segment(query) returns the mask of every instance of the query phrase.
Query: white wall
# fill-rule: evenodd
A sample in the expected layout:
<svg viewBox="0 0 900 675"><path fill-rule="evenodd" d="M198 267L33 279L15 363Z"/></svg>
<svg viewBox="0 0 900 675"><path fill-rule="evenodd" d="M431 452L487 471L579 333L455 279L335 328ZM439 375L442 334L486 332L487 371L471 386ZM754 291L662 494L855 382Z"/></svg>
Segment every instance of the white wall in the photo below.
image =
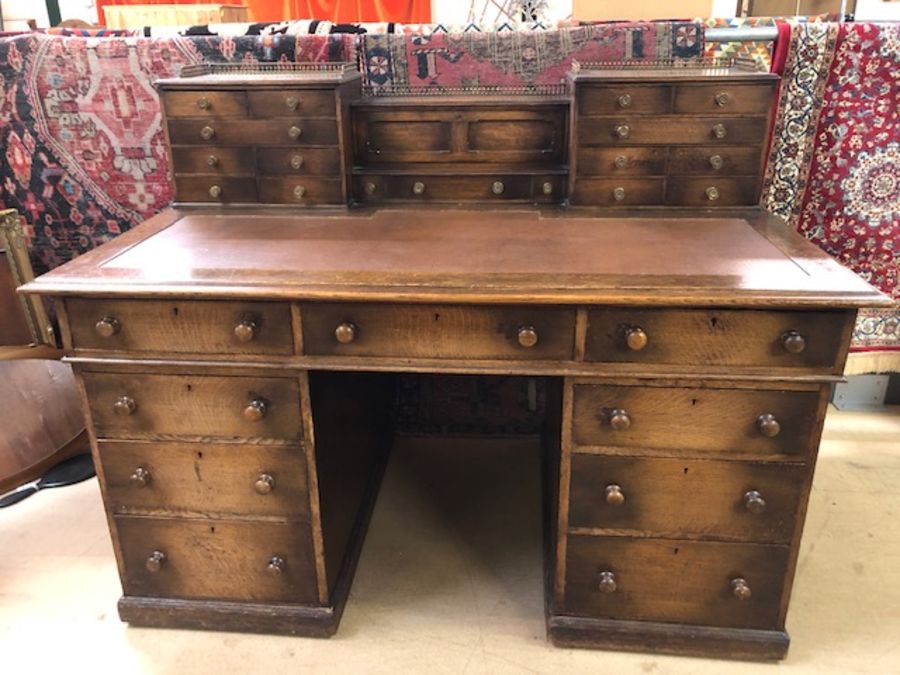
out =
<svg viewBox="0 0 900 675"><path fill-rule="evenodd" d="M49 22L45 2L41 0L1 0L2 4L2 10L5 30L28 30L27 20L32 19L36 20L38 28L45 28L49 26ZM62 19L81 19L93 24L97 22L97 12L94 0L58 0Z"/></svg>

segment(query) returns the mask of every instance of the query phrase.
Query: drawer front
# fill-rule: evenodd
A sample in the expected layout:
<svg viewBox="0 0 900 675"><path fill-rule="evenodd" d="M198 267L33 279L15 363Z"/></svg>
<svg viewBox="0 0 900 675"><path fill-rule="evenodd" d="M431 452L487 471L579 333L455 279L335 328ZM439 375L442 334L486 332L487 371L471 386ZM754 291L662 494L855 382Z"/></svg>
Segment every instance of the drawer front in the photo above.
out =
<svg viewBox="0 0 900 675"><path fill-rule="evenodd" d="M99 438L167 438L241 440L255 441L278 440L298 441L301 437L299 384L295 379L230 376L168 375L85 372L83 376L96 433Z"/></svg>
<svg viewBox="0 0 900 675"><path fill-rule="evenodd" d="M241 522L206 519L164 519L120 516L115 518L125 575L123 586L125 595L175 598L316 604L318 598L311 535L307 523ZM268 571L274 557L280 559L280 574Z"/></svg>
<svg viewBox="0 0 900 675"><path fill-rule="evenodd" d="M361 201L400 200L408 200L424 202L483 201L532 200L532 177L503 175L487 176L446 175L388 176L366 175L355 177L355 197ZM549 201L554 199L553 195L546 195L542 193L535 200ZM556 183L552 178L546 178L543 182L551 182L551 187Z"/></svg>
<svg viewBox="0 0 900 675"><path fill-rule="evenodd" d="M299 150L295 148L285 147L260 150L257 154L256 165L261 175L295 175L300 176L307 175L340 177L340 150L336 148L312 148Z"/></svg>
<svg viewBox="0 0 900 675"><path fill-rule="evenodd" d="M557 112L533 113L522 112L516 119L482 119L470 121L467 126L467 139L466 150L472 157L481 161L514 162L530 162L559 161L563 153L563 144L565 140L565 114L561 107ZM507 115L512 116L511 110Z"/></svg>
<svg viewBox="0 0 900 675"><path fill-rule="evenodd" d="M335 146L338 142L337 120L321 118L280 118L276 120L223 120L201 119L173 119L168 122L170 143L174 145L235 146L244 146L251 144L258 146L287 146L291 147L318 146Z"/></svg>
<svg viewBox="0 0 900 675"><path fill-rule="evenodd" d="M765 137L767 121L765 117L730 118L704 117L604 117L584 118L579 122L578 135L579 144L587 146L597 146L612 145L616 146L668 144L672 145L701 144L705 145L756 144L761 143Z"/></svg>
<svg viewBox="0 0 900 675"><path fill-rule="evenodd" d="M259 178L259 185L260 202L265 203L288 204L343 204L342 183L340 179L333 179L302 177L292 177L290 178Z"/></svg>
<svg viewBox="0 0 900 675"><path fill-rule="evenodd" d="M173 168L174 174L212 174L222 176L254 176L254 152L252 148L211 148L207 149L192 147L172 147Z"/></svg>
<svg viewBox="0 0 900 675"><path fill-rule="evenodd" d="M677 540L641 540L626 538L575 536L568 537L565 597L566 613L609 619L669 622L713 626L770 629L780 629L778 618L789 552L789 547L752 544L700 542ZM743 579L750 595L742 600L737 597L735 589L737 579Z"/></svg>
<svg viewBox="0 0 900 675"><path fill-rule="evenodd" d="M666 171L667 148L661 147L604 148L596 147L585 147L578 150L577 161L577 171L579 176L591 175L610 176L623 176L664 175Z"/></svg>
<svg viewBox="0 0 900 675"><path fill-rule="evenodd" d="M678 456L707 452L727 452L735 455L788 456L803 459L813 442L820 396L818 391L749 390L678 387L649 387L584 384L574 386L573 438L576 445L658 450ZM773 425L767 415L771 415L778 426L777 435L771 436Z"/></svg>
<svg viewBox="0 0 900 675"><path fill-rule="evenodd" d="M278 89L276 90L251 90L247 92L250 110L253 116L259 118L311 116L309 117L336 117L336 102L334 90L306 90Z"/></svg>
<svg viewBox="0 0 900 675"><path fill-rule="evenodd" d="M624 457L574 454L571 459L569 527L597 528L669 538L688 537L709 537L728 540L788 544L792 537L796 512L807 470L805 465L704 460Z"/></svg>
<svg viewBox="0 0 900 675"><path fill-rule="evenodd" d="M272 354L293 354L293 339L289 304L218 301L106 300L68 299L66 303L74 349L94 349L114 351L140 351L182 353Z"/></svg>
<svg viewBox="0 0 900 675"><path fill-rule="evenodd" d="M616 84L595 86L578 85L578 112L580 116L599 115L612 115L628 113L641 114L649 113L658 114L671 112L672 103L672 87L667 85L655 85Z"/></svg>
<svg viewBox="0 0 900 675"><path fill-rule="evenodd" d="M176 175L175 182L176 201L187 202L254 203L258 201L256 181L253 177L239 178L212 175L192 176Z"/></svg>
<svg viewBox="0 0 900 675"><path fill-rule="evenodd" d="M167 118L199 117L208 118L208 117L243 118L247 117L247 100L244 92L238 91L166 91L161 95Z"/></svg>
<svg viewBox="0 0 900 675"><path fill-rule="evenodd" d="M106 498L112 512L119 515L152 512L179 515L223 515L277 517L309 520L306 463L302 446L285 447L241 444L149 443L130 441L100 441L98 447L106 485Z"/></svg>
<svg viewBox="0 0 900 675"><path fill-rule="evenodd" d="M705 206L709 207L722 206L751 205L757 204L759 200L759 181L758 177L736 178L707 177L690 179L671 178L667 181L666 192L666 203L678 206Z"/></svg>
<svg viewBox="0 0 900 675"><path fill-rule="evenodd" d="M668 169L671 176L695 175L724 176L759 176L761 172L761 148L756 146L744 147L678 147L671 148Z"/></svg>
<svg viewBox="0 0 900 675"><path fill-rule="evenodd" d="M367 304L306 304L302 309L305 350L307 354L322 355L529 360L567 360L572 358L574 337L574 310L558 308L514 307L467 307L434 305L382 306ZM531 347L520 344L520 330L530 327L538 340ZM340 332L346 340L348 325L352 327L352 340L341 344L336 337Z"/></svg>
<svg viewBox="0 0 900 675"><path fill-rule="evenodd" d="M606 308L589 310L585 347L585 360L591 361L684 365L704 365L815 368L833 372L841 367L835 362L840 352L847 315L842 312L806 312L708 309L704 310L650 310L638 308Z"/></svg>
<svg viewBox="0 0 900 675"><path fill-rule="evenodd" d="M573 203L583 205L623 206L658 205L663 203L664 193L664 180L660 178L631 178L587 179L581 178L576 181L573 196Z"/></svg>
<svg viewBox="0 0 900 675"><path fill-rule="evenodd" d="M362 130L356 139L358 147L356 155L366 163L427 162L446 161L451 152L451 135L452 125L449 120L433 119L422 119L417 116L397 119L383 119L381 115L374 115L362 121Z"/></svg>
<svg viewBox="0 0 900 675"><path fill-rule="evenodd" d="M743 85L731 83L705 84L683 84L675 87L674 112L678 114L752 114L767 115L774 101L774 82Z"/></svg>

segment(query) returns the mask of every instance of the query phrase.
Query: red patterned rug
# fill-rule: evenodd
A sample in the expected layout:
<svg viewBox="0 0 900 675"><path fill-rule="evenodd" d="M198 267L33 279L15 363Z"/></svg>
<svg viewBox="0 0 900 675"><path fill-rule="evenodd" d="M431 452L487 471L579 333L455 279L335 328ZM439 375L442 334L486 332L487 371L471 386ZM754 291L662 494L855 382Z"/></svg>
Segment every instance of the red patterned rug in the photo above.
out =
<svg viewBox="0 0 900 675"><path fill-rule="evenodd" d="M794 25L784 70L782 88L763 195L764 205L863 278L900 302L900 24L814 23ZM890 311L862 311L855 330L847 373L900 371L900 307Z"/></svg>

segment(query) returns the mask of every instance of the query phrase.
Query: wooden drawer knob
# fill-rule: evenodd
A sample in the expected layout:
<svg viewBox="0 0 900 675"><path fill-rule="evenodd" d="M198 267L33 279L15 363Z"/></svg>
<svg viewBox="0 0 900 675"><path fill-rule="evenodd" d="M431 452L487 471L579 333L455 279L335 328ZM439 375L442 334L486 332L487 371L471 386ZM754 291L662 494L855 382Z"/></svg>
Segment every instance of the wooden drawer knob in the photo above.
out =
<svg viewBox="0 0 900 675"><path fill-rule="evenodd" d="M306 195L307 191L304 185L298 185L294 187L293 194L296 199L302 199Z"/></svg>
<svg viewBox="0 0 900 675"><path fill-rule="evenodd" d="M727 133L726 127L722 123L712 126L712 132L713 136L718 139L723 139L726 137Z"/></svg>
<svg viewBox="0 0 900 675"><path fill-rule="evenodd" d="M793 354L798 354L803 352L806 347L806 341L804 337L796 331L791 330L784 333L781 337L781 343L786 352Z"/></svg>
<svg viewBox="0 0 900 675"><path fill-rule="evenodd" d="M299 170L303 166L304 160L303 156L299 154L293 154L290 160L290 164L291 168L295 170Z"/></svg>
<svg viewBox="0 0 900 675"><path fill-rule="evenodd" d="M720 107L724 107L730 100L730 96L727 92L721 91L714 94L714 101L716 105Z"/></svg>
<svg viewBox="0 0 900 675"><path fill-rule="evenodd" d="M710 201L715 201L719 199L720 195L718 188L714 186L706 187L705 194L706 198Z"/></svg>
<svg viewBox="0 0 900 675"><path fill-rule="evenodd" d="M709 163L711 167L715 170L719 170L723 167L724 163L723 158L719 155L714 155L709 158Z"/></svg>
<svg viewBox="0 0 900 675"><path fill-rule="evenodd" d="M417 181L413 184L412 189L413 194L420 195L424 194L425 190L425 183Z"/></svg>
<svg viewBox="0 0 900 675"><path fill-rule="evenodd" d="M611 428L616 431L623 431L629 429L631 425L631 419L629 414L623 409L614 409L609 414L608 420Z"/></svg>
<svg viewBox="0 0 900 675"><path fill-rule="evenodd" d="M617 103L619 107L623 108L627 108L631 106L632 102L632 96L627 93L620 95L617 99Z"/></svg>
<svg viewBox="0 0 900 675"><path fill-rule="evenodd" d="M137 488L143 488L148 486L151 482L152 478L149 470L143 467L138 467L131 475L129 479L131 485Z"/></svg>
<svg viewBox="0 0 900 675"><path fill-rule="evenodd" d="M773 414L767 413L761 415L757 418L756 425L759 431L763 436L770 437L776 437L780 432L780 424Z"/></svg>
<svg viewBox="0 0 900 675"><path fill-rule="evenodd" d="M268 495L274 490L275 484L275 480L272 475L265 473L261 473L254 483L254 488L257 493L261 495Z"/></svg>
<svg viewBox="0 0 900 675"><path fill-rule="evenodd" d="M113 404L113 410L115 414L122 416L128 416L134 413L137 407L135 400L128 396L119 396Z"/></svg>
<svg viewBox="0 0 900 675"><path fill-rule="evenodd" d="M334 332L335 338L340 344L348 344L352 342L356 339L358 329L354 323L350 322L344 322L337 326Z"/></svg>
<svg viewBox="0 0 900 675"><path fill-rule="evenodd" d="M207 97L202 97L197 100L197 107L201 110L207 110L211 109L212 105L211 101Z"/></svg>
<svg viewBox="0 0 900 675"><path fill-rule="evenodd" d="M615 168L622 169L626 168L629 162L627 156L623 155L618 155L620 156L616 156L613 163L614 163Z"/></svg>
<svg viewBox="0 0 900 675"><path fill-rule="evenodd" d="M616 484L611 484L606 486L604 493L604 498L607 505L614 506L619 506L625 503L625 496L621 487Z"/></svg>
<svg viewBox="0 0 900 675"><path fill-rule="evenodd" d="M155 550L150 555L145 562L145 566L148 571L152 573L157 573L161 570L167 559L166 555L163 551Z"/></svg>
<svg viewBox="0 0 900 675"><path fill-rule="evenodd" d="M299 139L302 134L302 129L296 125L292 125L288 131L288 135L290 139L295 140Z"/></svg>
<svg viewBox="0 0 900 675"><path fill-rule="evenodd" d="M257 336L259 328L257 323L251 319L245 319L235 325L233 331L236 339L240 342L245 343L253 341Z"/></svg>
<svg viewBox="0 0 900 675"><path fill-rule="evenodd" d="M553 192L553 184L549 181L547 181L542 184L542 193L545 195L551 195Z"/></svg>
<svg viewBox="0 0 900 675"><path fill-rule="evenodd" d="M285 104L288 110L293 111L297 110L300 102L298 97L294 96L288 96L285 100Z"/></svg>
<svg viewBox="0 0 900 675"><path fill-rule="evenodd" d="M491 190L494 195L502 195L505 189L504 183L501 181L494 181L491 186Z"/></svg>
<svg viewBox="0 0 900 675"><path fill-rule="evenodd" d="M730 583L733 596L737 599L743 601L749 600L751 598L752 594L751 590L747 582L744 578L733 578Z"/></svg>
<svg viewBox="0 0 900 675"><path fill-rule="evenodd" d="M278 577L282 575L286 567L286 561L281 556L273 556L270 560L267 566L267 572L274 577Z"/></svg>
<svg viewBox="0 0 900 675"><path fill-rule="evenodd" d="M617 586L615 574L610 571L601 571L599 576L598 587L599 592L607 594L613 593L617 590Z"/></svg>
<svg viewBox="0 0 900 675"><path fill-rule="evenodd" d="M626 196L626 192L624 187L616 187L613 191L613 196L614 200L619 202L624 201Z"/></svg>
<svg viewBox="0 0 900 675"><path fill-rule="evenodd" d="M247 406L243 409L242 414L243 418L251 422L257 422L262 420L267 414L267 404L263 399L255 398L249 402Z"/></svg>
<svg viewBox="0 0 900 675"><path fill-rule="evenodd" d="M620 124L615 127L615 135L619 138L624 139L629 137L631 132L630 126L626 124Z"/></svg>
<svg viewBox="0 0 900 675"><path fill-rule="evenodd" d="M628 348L633 351L639 351L644 349L648 343L648 337L645 331L640 327L635 326L627 329L625 332L625 340Z"/></svg>
<svg viewBox="0 0 900 675"><path fill-rule="evenodd" d="M209 189L208 193L212 198L216 199L220 198L223 192L221 186L217 185L212 185Z"/></svg>
<svg viewBox="0 0 900 675"><path fill-rule="evenodd" d="M746 510L754 514L760 514L764 512L766 508L766 502L761 495L759 491L755 490L750 490L744 494L743 500Z"/></svg>
<svg viewBox="0 0 900 675"><path fill-rule="evenodd" d="M104 338L109 338L119 333L121 329L121 325L117 318L106 316L99 320L95 325L95 332L100 336Z"/></svg>
<svg viewBox="0 0 900 675"><path fill-rule="evenodd" d="M207 158L206 163L208 167L213 168L217 167L220 161L218 157L214 155L209 155Z"/></svg>
<svg viewBox="0 0 900 675"><path fill-rule="evenodd" d="M207 125L202 128L200 132L201 139L208 141L215 137L215 131L213 127Z"/></svg>
<svg viewBox="0 0 900 675"><path fill-rule="evenodd" d="M528 348L534 347L538 342L538 335L535 328L530 325L523 325L518 328L517 335L518 344L523 347Z"/></svg>

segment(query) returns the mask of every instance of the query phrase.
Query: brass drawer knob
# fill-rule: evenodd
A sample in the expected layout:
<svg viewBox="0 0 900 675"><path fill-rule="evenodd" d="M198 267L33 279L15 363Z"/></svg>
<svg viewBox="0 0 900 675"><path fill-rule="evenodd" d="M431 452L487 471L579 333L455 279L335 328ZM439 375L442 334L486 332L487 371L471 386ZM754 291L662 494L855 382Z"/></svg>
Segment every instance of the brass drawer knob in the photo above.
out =
<svg viewBox="0 0 900 675"><path fill-rule="evenodd" d="M750 490L743 495L743 502L746 510L754 514L760 514L764 512L766 508L766 502L758 490Z"/></svg>
<svg viewBox="0 0 900 675"><path fill-rule="evenodd" d="M777 436L780 432L780 424L772 413L761 414L757 419L756 424L758 430L762 435L770 438Z"/></svg>
<svg viewBox="0 0 900 675"><path fill-rule="evenodd" d="M640 327L635 326L628 328L625 332L625 339L628 349L635 351L643 350L648 345L648 337L646 332Z"/></svg>
<svg viewBox="0 0 900 675"><path fill-rule="evenodd" d="M271 576L278 577L282 575L286 568L286 561L281 556L273 556L268 563L266 570Z"/></svg>
<svg viewBox="0 0 900 675"><path fill-rule="evenodd" d="M223 192L221 186L215 184L210 187L208 192L210 196L215 199L220 198Z"/></svg>
<svg viewBox="0 0 900 675"><path fill-rule="evenodd" d="M373 182L365 182L364 190L367 195L373 195L377 190L377 185Z"/></svg>
<svg viewBox="0 0 900 675"><path fill-rule="evenodd" d="M622 169L626 168L629 163L627 156L623 155L618 155L620 156L616 156L613 163L614 163L615 168Z"/></svg>
<svg viewBox="0 0 900 675"><path fill-rule="evenodd" d="M354 323L350 322L344 322L337 326L334 332L335 338L339 344L348 344L352 342L356 339L358 329Z"/></svg>
<svg viewBox="0 0 900 675"><path fill-rule="evenodd" d="M99 320L95 325L95 332L100 336L104 338L109 338L119 333L121 329L121 325L118 319L110 316L106 316Z"/></svg>
<svg viewBox="0 0 900 675"><path fill-rule="evenodd" d="M723 158L719 155L714 155L709 158L709 163L711 167L715 170L719 170L723 167L724 163Z"/></svg>
<svg viewBox="0 0 900 675"><path fill-rule="evenodd" d="M304 160L303 156L299 154L293 154L290 160L290 164L291 168L295 170L299 170L303 166Z"/></svg>
<svg viewBox="0 0 900 675"><path fill-rule="evenodd" d="M151 482L152 478L149 470L143 467L138 467L131 475L129 479L130 484L137 488L143 488L148 486Z"/></svg>
<svg viewBox="0 0 900 675"><path fill-rule="evenodd" d="M117 398L113 405L113 410L115 414L122 416L128 416L134 413L137 407L136 401L131 397L123 395Z"/></svg>
<svg viewBox="0 0 900 675"><path fill-rule="evenodd" d="M542 194L550 196L553 192L553 184L549 181L547 181L542 184Z"/></svg>
<svg viewBox="0 0 900 675"><path fill-rule="evenodd" d="M712 132L713 136L718 139L723 139L726 137L727 133L726 127L722 123L712 126Z"/></svg>
<svg viewBox="0 0 900 675"><path fill-rule="evenodd" d="M617 590L617 586L615 574L610 571L601 571L599 576L598 589L601 593L608 594L613 593Z"/></svg>
<svg viewBox="0 0 900 675"><path fill-rule="evenodd" d="M709 201L715 201L719 199L720 195L718 188L714 186L706 187L705 194Z"/></svg>
<svg viewBox="0 0 900 675"><path fill-rule="evenodd" d="M152 573L158 573L166 562L167 561L167 557L165 553L155 549L150 555L145 562L146 570Z"/></svg>
<svg viewBox="0 0 900 675"><path fill-rule="evenodd" d="M207 158L206 163L208 167L213 168L217 167L220 162L219 158L215 155L209 155Z"/></svg>
<svg viewBox="0 0 900 675"><path fill-rule="evenodd" d="M625 503L625 496L621 487L616 484L611 484L606 486L604 493L604 498L607 505L614 506L619 506Z"/></svg>
<svg viewBox="0 0 900 675"><path fill-rule="evenodd" d="M254 490L261 495L268 495L275 489L275 480L272 475L265 473L261 473L254 483Z"/></svg>
<svg viewBox="0 0 900 675"><path fill-rule="evenodd" d="M208 141L215 137L215 131L213 127L207 125L202 128L200 132L201 139Z"/></svg>
<svg viewBox="0 0 900 675"><path fill-rule="evenodd" d="M528 348L534 347L538 342L538 335L536 329L530 325L523 325L518 328L517 335L518 344L523 347Z"/></svg>
<svg viewBox="0 0 900 675"><path fill-rule="evenodd" d="M298 185L294 187L293 194L296 199L301 199L306 196L307 191L304 185Z"/></svg>
<svg viewBox="0 0 900 675"><path fill-rule="evenodd" d="M302 129L296 125L292 125L288 131L288 135L290 139L295 140L299 139L302 134Z"/></svg>
<svg viewBox="0 0 900 675"><path fill-rule="evenodd" d="M613 189L613 196L614 200L620 202L625 200L626 194L625 188L620 186Z"/></svg>
<svg viewBox="0 0 900 675"><path fill-rule="evenodd" d="M288 110L293 111L297 110L300 102L298 97L294 96L288 96L285 100L285 104Z"/></svg>
<svg viewBox="0 0 900 675"><path fill-rule="evenodd" d="M631 419L629 414L623 409L614 409L609 413L608 420L611 428L616 431L623 431L629 429L631 425Z"/></svg>
<svg viewBox="0 0 900 675"><path fill-rule="evenodd" d="M424 194L425 190L425 183L417 181L413 184L412 189L413 194L420 195Z"/></svg>
<svg viewBox="0 0 900 675"><path fill-rule="evenodd" d="M628 138L630 136L631 130L630 126L626 124L620 124L615 127L615 135L622 139Z"/></svg>
<svg viewBox="0 0 900 675"><path fill-rule="evenodd" d="M245 420L252 422L259 422L266 416L268 406L266 402L259 398L253 398L242 411L242 415Z"/></svg>
<svg viewBox="0 0 900 675"><path fill-rule="evenodd" d="M785 351L794 354L802 353L806 347L806 340L801 334L793 330L791 330L784 333L781 337L781 343Z"/></svg>
<svg viewBox="0 0 900 675"><path fill-rule="evenodd" d="M505 187L503 181L493 181L491 188L492 193L496 195L500 195L504 193Z"/></svg>
<svg viewBox="0 0 900 675"><path fill-rule="evenodd" d="M632 96L627 93L620 95L617 99L617 103L619 107L624 108L630 107L632 103Z"/></svg>
<svg viewBox="0 0 900 675"><path fill-rule="evenodd" d="M233 331L236 339L240 342L245 343L253 341L257 337L259 326L253 319L244 319L234 326Z"/></svg>
<svg viewBox="0 0 900 675"><path fill-rule="evenodd" d="M748 583L744 578L733 578L730 584L733 596L737 599L743 601L750 600L752 593Z"/></svg>
<svg viewBox="0 0 900 675"><path fill-rule="evenodd" d="M730 96L727 92L721 91L714 94L714 101L716 105L720 107L724 107L730 100Z"/></svg>
<svg viewBox="0 0 900 675"><path fill-rule="evenodd" d="M211 109L212 105L211 101L206 97L202 97L197 100L197 107L201 110L207 110Z"/></svg>

